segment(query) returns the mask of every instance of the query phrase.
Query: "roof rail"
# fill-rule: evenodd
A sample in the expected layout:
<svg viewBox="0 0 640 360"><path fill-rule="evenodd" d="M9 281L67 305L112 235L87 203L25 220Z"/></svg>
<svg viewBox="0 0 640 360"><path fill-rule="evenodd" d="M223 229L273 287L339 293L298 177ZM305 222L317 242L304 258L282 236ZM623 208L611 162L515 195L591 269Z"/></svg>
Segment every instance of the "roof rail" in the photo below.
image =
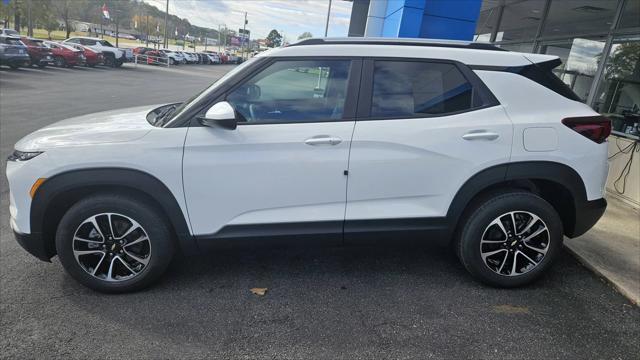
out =
<svg viewBox="0 0 640 360"><path fill-rule="evenodd" d="M429 39L413 38L391 38L369 37L349 37L345 38L313 38L305 39L289 45L290 46L313 45L334 45L338 44L357 45L393 45L414 46L437 47L462 48L483 50L500 51L509 51L490 44L464 41Z"/></svg>

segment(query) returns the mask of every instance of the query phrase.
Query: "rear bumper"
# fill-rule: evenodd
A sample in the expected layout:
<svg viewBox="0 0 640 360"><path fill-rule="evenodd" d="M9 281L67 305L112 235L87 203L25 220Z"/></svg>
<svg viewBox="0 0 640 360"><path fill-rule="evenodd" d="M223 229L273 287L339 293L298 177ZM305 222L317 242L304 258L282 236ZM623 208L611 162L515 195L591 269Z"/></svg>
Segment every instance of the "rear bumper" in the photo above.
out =
<svg viewBox="0 0 640 360"><path fill-rule="evenodd" d="M39 234L23 234L18 232L14 230L14 236L19 245L32 255L41 260L44 261L50 262L50 258L52 257L50 249L48 249L42 238Z"/></svg>
<svg viewBox="0 0 640 360"><path fill-rule="evenodd" d="M593 227L603 215L607 206L606 199L602 198L600 199L586 202L576 208L576 216L574 230L566 235L572 238L577 237L585 233Z"/></svg>
<svg viewBox="0 0 640 360"><path fill-rule="evenodd" d="M17 55L9 54L5 54L4 56L0 57L0 64L15 65L22 65L27 66L30 62L30 58L28 54L15 54Z"/></svg>

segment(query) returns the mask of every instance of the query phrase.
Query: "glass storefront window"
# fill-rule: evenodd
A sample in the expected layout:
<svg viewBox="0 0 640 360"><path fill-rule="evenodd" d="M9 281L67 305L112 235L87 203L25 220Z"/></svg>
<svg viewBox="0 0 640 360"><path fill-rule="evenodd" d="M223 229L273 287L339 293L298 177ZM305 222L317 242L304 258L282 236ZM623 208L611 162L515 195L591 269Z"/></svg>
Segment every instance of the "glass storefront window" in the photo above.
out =
<svg viewBox="0 0 640 360"><path fill-rule="evenodd" d="M506 2L501 22L497 36L496 41L527 40L532 40L536 35L540 23L545 1L536 0L532 1L512 0Z"/></svg>
<svg viewBox="0 0 640 360"><path fill-rule="evenodd" d="M482 6L479 17L476 24L477 24L476 32L474 36L474 41L479 42L490 42L491 33L496 25L497 20L499 11L500 0L486 0L482 2Z"/></svg>
<svg viewBox="0 0 640 360"><path fill-rule="evenodd" d="M543 32L542 36L556 36L586 33L596 33L600 32L605 33L610 29L614 17L618 2L611 0L552 0L548 15Z"/></svg>
<svg viewBox="0 0 640 360"><path fill-rule="evenodd" d="M533 43L519 43L515 44L500 44L499 47L511 51L518 52L531 53L533 50Z"/></svg>
<svg viewBox="0 0 640 360"><path fill-rule="evenodd" d="M626 0L618 28L627 28L640 27L640 0Z"/></svg>
<svg viewBox="0 0 640 360"><path fill-rule="evenodd" d="M639 135L640 109L640 36L631 38L621 38L615 39L604 69L604 76L594 100L594 109L612 120L614 131L637 136Z"/></svg>
<svg viewBox="0 0 640 360"><path fill-rule="evenodd" d="M582 38L575 38L552 43L544 43L541 47L541 53L559 56L563 64L554 69L554 73L561 79L584 101L586 101L600 62L602 58L602 54L605 44L605 39L594 38L590 39Z"/></svg>

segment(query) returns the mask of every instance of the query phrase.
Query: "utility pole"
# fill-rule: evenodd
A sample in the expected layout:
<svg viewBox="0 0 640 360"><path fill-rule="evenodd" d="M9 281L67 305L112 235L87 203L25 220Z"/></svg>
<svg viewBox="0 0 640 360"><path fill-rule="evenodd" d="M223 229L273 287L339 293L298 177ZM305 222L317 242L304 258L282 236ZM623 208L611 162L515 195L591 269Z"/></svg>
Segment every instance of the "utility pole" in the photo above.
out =
<svg viewBox="0 0 640 360"><path fill-rule="evenodd" d="M169 4L169 0L166 0L166 9L164 21L164 38L163 42L164 48L168 48L168 32L167 34L168 28L168 20Z"/></svg>
<svg viewBox="0 0 640 360"><path fill-rule="evenodd" d="M246 33L247 16L247 12L244 13L244 14L243 33L241 39L242 39L241 48L242 59L244 62L244 48Z"/></svg>
<svg viewBox="0 0 640 360"><path fill-rule="evenodd" d="M221 27L222 26L218 25L218 53L220 53L221 49Z"/></svg>
<svg viewBox="0 0 640 360"><path fill-rule="evenodd" d="M149 31L150 33L149 24L149 15L150 14L146 13L146 47L149 47Z"/></svg>
<svg viewBox="0 0 640 360"><path fill-rule="evenodd" d="M332 0L329 0L329 3L327 15L325 29L324 37L327 37L328 33L328 31L330 16L331 10Z"/></svg>
<svg viewBox="0 0 640 360"><path fill-rule="evenodd" d="M115 46L118 47L119 43L118 44L119 38L119 25L118 6L117 8L118 1L116 0L114 3L114 19L116 27L115 42L116 42Z"/></svg>

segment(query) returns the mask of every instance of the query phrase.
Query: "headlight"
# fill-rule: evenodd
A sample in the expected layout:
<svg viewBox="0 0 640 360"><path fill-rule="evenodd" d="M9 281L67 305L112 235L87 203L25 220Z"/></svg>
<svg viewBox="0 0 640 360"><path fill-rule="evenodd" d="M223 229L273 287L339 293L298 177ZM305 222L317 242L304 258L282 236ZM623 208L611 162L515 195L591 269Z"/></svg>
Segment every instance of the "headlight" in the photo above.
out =
<svg viewBox="0 0 640 360"><path fill-rule="evenodd" d="M14 152L6 159L9 161L26 161L31 159L41 154L43 152L23 152L18 150L14 150Z"/></svg>

